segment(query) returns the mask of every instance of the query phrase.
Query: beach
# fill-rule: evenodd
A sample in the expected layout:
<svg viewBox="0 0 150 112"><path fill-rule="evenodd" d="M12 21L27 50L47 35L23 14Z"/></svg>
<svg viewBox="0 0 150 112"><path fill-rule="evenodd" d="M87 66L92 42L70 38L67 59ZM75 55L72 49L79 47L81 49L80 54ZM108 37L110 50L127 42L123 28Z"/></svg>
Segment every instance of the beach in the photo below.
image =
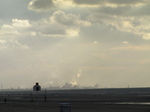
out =
<svg viewBox="0 0 150 112"><path fill-rule="evenodd" d="M52 90L36 92L32 91L4 91L0 92L0 112L60 112L60 103L69 103L70 105L71 112L150 112L150 92L149 88L140 89L142 88L136 89L138 88L134 89L102 89L74 90Z"/></svg>

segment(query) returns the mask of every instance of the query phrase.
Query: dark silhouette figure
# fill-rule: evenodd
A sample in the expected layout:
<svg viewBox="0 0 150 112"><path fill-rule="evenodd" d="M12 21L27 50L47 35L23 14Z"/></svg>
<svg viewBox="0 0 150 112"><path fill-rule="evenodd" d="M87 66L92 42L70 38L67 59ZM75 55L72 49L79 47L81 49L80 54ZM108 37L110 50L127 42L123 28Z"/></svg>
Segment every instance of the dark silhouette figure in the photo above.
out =
<svg viewBox="0 0 150 112"><path fill-rule="evenodd" d="M33 86L33 90L36 91L41 91L41 87L38 82L37 84L36 82L36 84L37 85Z"/></svg>

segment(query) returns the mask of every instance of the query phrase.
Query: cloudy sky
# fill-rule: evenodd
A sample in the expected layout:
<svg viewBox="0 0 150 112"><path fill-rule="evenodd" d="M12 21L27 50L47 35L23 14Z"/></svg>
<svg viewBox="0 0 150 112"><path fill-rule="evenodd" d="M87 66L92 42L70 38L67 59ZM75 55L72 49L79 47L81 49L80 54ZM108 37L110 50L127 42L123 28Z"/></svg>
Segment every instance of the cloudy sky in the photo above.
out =
<svg viewBox="0 0 150 112"><path fill-rule="evenodd" d="M20 87L22 88L31 87L38 81L43 88L50 85L55 86L62 85L67 82L74 85L87 86L93 86L98 83L100 87L127 87L128 85L131 87L150 87L150 10L150 0L0 0L0 82L4 89L12 87L15 88Z"/></svg>

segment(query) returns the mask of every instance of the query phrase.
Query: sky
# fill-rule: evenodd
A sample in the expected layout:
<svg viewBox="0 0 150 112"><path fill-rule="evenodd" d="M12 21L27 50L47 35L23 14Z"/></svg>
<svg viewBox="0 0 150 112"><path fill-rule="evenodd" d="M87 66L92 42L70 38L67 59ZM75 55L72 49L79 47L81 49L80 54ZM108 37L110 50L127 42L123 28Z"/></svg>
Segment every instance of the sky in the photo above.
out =
<svg viewBox="0 0 150 112"><path fill-rule="evenodd" d="M125 88L129 86L132 87L149 87L150 85L150 30L150 0L0 0L0 80L1 88L31 88L37 81L44 88L50 85L55 86L59 86L65 84L66 82L73 85L86 86L93 86L97 84L102 88Z"/></svg>

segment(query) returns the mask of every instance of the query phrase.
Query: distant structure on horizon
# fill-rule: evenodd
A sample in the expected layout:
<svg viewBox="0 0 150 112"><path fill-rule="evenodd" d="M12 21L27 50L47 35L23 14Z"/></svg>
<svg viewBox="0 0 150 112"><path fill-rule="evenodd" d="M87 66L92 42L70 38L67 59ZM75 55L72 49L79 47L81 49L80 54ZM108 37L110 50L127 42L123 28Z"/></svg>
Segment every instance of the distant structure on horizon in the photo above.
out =
<svg viewBox="0 0 150 112"><path fill-rule="evenodd" d="M37 81L36 85L33 86L33 91L41 91L41 87Z"/></svg>

